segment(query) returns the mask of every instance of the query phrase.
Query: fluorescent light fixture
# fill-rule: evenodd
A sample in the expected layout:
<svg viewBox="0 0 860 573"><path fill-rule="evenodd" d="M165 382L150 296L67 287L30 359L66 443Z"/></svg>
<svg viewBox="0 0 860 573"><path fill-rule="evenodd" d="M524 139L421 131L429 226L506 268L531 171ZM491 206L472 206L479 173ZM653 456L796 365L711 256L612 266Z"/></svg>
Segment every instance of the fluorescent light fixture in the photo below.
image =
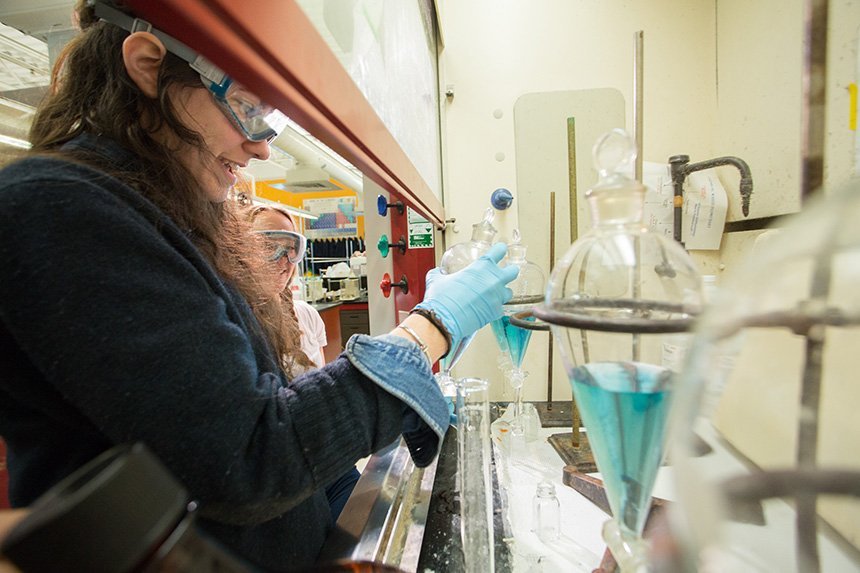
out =
<svg viewBox="0 0 860 573"><path fill-rule="evenodd" d="M7 136L0 134L0 144L3 144L18 148L25 149L29 149L32 145L27 141Z"/></svg>
<svg viewBox="0 0 860 573"><path fill-rule="evenodd" d="M255 203L259 203L269 205L281 209L299 217L311 220L316 220L320 217L308 211L274 201L262 198L258 196L253 196L251 200Z"/></svg>

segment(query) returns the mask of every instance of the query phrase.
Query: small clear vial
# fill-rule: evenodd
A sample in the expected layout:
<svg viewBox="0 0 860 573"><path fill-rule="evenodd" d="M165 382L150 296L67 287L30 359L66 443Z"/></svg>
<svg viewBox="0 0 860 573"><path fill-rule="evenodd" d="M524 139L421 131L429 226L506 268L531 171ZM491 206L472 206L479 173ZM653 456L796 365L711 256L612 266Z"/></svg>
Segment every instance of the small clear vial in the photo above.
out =
<svg viewBox="0 0 860 573"><path fill-rule="evenodd" d="M560 533L560 505L556 492L554 484L548 481L542 481L537 486L536 492L533 501L533 530L541 541L545 543L550 543L558 540Z"/></svg>

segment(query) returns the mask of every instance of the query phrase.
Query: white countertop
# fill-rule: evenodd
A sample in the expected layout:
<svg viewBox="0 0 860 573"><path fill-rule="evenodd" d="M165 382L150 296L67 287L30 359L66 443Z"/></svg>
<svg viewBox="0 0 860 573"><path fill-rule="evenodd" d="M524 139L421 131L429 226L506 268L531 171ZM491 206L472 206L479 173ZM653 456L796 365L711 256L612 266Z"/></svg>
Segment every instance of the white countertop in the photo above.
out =
<svg viewBox="0 0 860 573"><path fill-rule="evenodd" d="M598 566L606 546L601 536L602 525L609 517L578 492L563 483L564 463L547 439L552 434L569 432L569 428L538 428L528 437L512 437L510 452L503 451L494 438L498 477L505 498L506 515L512 534L513 573L590 572ZM764 504L767 527L730 522L723 523L723 531L730 537L743 540L743 546L735 546L732 551L719 557L716 563L734 563L728 570L739 570L734 565L742 564L745 571L796 571L793 531L795 514L793 508L783 500L775 499ZM561 508L561 538L552 544L543 543L532 530L532 507L536 486L542 479L554 483ZM697 428L697 433L715 449L711 453L694 459L693 463L701 473L711 479L748 471L721 443L713 432L705 428ZM845 550L825 533L826 529L819 532L819 549L821 556L822 571L860 571L860 567ZM657 497L670 500L677 499L672 466L665 465L660 468L653 493ZM589 474L599 478L600 473Z"/></svg>
<svg viewBox="0 0 860 573"><path fill-rule="evenodd" d="M562 482L564 463L547 439L552 434L570 431L560 427L550 428L538 428L535 436L511 436L511 448L509 452L503 451L495 441L498 477L505 499L506 515L513 538L511 549L513 556L514 572L590 572L599 565L605 546L601 536L601 529L608 516L582 495ZM544 479L554 484L561 509L561 537L552 544L543 543L532 530L532 508L536 485Z"/></svg>

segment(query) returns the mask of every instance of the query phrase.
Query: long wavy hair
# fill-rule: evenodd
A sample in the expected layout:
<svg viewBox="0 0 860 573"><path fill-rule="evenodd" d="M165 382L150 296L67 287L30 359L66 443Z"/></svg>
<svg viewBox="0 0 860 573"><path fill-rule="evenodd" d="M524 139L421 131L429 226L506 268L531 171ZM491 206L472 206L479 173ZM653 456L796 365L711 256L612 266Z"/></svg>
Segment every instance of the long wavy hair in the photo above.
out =
<svg viewBox="0 0 860 573"><path fill-rule="evenodd" d="M86 0L77 0L76 12L81 31L64 49L54 68L50 91L36 112L30 133L31 154L66 156L71 160L92 164L136 189L163 210L180 228L189 230L192 240L221 276L246 298L276 355L282 357L282 367L291 377L294 364L301 364L300 333L292 308L292 301L285 302L265 258L260 242L252 238L250 223L234 200L217 203L208 200L193 174L179 162L175 148L152 137L160 129L171 130L180 146L193 147L205 156L209 154L200 135L181 122L171 95L179 88L204 88L197 73L184 61L168 52L160 68L156 99L143 94L127 73L122 55L122 44L129 32L98 19ZM71 156L60 149L63 144L85 132L108 137L134 153L140 159L131 167L119 167L97 157L78 154Z"/></svg>
<svg viewBox="0 0 860 573"><path fill-rule="evenodd" d="M255 205L251 203L246 194L239 195L238 202L242 208L242 214L244 219L253 226L254 222L259 215L265 212L274 212L282 215L288 219L292 225L294 229L298 228L295 219L288 211L271 206L263 205ZM283 306L289 314L287 321L295 321L297 330L301 331L295 314L292 293L289 287L280 291ZM292 367L299 366L304 370L310 369L316 367L315 363L302 351L294 354L286 358ZM271 267L272 276L277 276L280 269L277 267L277 263L270 263Z"/></svg>

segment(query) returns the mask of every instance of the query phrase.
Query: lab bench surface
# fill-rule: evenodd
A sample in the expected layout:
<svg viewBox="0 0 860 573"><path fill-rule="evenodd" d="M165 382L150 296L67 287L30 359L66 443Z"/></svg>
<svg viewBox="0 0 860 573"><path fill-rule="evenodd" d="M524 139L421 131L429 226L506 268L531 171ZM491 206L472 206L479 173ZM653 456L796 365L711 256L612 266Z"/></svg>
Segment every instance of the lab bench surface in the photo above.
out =
<svg viewBox="0 0 860 573"><path fill-rule="evenodd" d="M394 566L405 572L419 571L456 572L465 570L460 530L459 497L457 490L457 432L449 427L436 462L426 469L415 469L402 442L371 458L330 539L323 551L322 560L333 559L367 560ZM492 447L494 558L496 571L527 572L537 566L545 573L579 571L590 572L598 566L605 546L600 536L601 526L608 517L589 501L563 483L564 463L546 439L560 428L543 428L505 451ZM554 544L543 544L531 530L532 502L537 484L543 479L555 484L562 511L561 522L562 538ZM491 405L491 418L496 418L508 404Z"/></svg>

